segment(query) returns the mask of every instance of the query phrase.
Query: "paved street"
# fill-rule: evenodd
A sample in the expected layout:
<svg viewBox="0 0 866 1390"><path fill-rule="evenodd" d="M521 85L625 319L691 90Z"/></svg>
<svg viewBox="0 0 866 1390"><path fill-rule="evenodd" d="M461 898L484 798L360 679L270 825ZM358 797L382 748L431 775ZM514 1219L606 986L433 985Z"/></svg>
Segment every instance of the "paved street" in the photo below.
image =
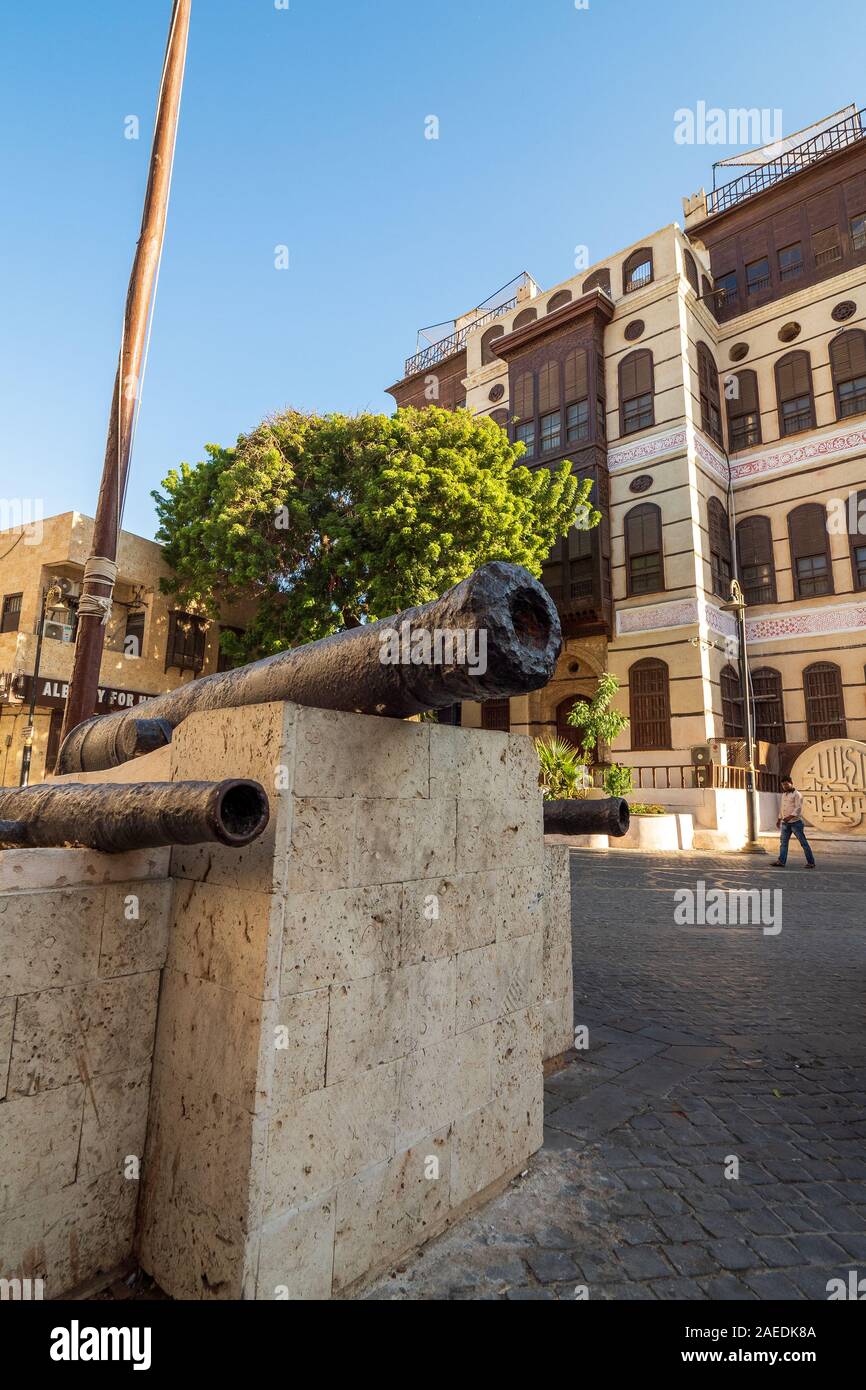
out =
<svg viewBox="0 0 866 1390"><path fill-rule="evenodd" d="M592 1299L827 1299L827 1280L866 1272L866 1023L862 1001L866 976L866 856L846 858L822 845L818 872L807 872L796 844L785 873L769 868L769 857L651 856L627 851L572 853L575 1023L589 1027L589 1048L548 1081L546 1147L502 1196L380 1281L368 1297L406 1299L572 1299L581 1285ZM674 892L701 882L709 889L782 889L782 930L766 935L760 926L676 925Z"/></svg>

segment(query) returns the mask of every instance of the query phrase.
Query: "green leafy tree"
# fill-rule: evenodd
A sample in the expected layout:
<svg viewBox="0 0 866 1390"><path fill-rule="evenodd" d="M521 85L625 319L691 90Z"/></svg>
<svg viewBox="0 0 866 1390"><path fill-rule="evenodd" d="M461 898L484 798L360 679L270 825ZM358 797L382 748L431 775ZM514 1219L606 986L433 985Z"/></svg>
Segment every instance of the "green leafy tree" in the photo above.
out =
<svg viewBox="0 0 866 1390"><path fill-rule="evenodd" d="M435 408L399 410L393 415L309 415L291 410L267 420L230 449L208 445L204 462L170 471L155 499L159 518L158 535L174 575L163 587L184 603L219 619L222 606L251 599L256 615L242 638L223 633L223 649L234 659L252 659L432 600L488 560L511 561L539 576L543 559L580 515L588 528L601 518L589 502L591 483L573 478L567 462L555 471L521 467L523 445L513 445L493 421Z"/></svg>
<svg viewBox="0 0 866 1390"><path fill-rule="evenodd" d="M619 687L619 680L610 673L605 672L599 678L596 692L590 702L576 700L567 717L567 724L579 730L580 745L585 761L591 763L596 746L611 744L617 736L628 727L629 721L627 716L611 707Z"/></svg>

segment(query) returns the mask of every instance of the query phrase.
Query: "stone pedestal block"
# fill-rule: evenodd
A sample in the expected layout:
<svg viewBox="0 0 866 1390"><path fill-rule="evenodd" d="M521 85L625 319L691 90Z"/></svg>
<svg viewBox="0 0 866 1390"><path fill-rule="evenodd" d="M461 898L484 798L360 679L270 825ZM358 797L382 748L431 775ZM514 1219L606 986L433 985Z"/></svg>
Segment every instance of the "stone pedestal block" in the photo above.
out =
<svg viewBox="0 0 866 1390"><path fill-rule="evenodd" d="M542 1138L542 1064L549 1034L560 1052L571 985L566 856L545 862L540 797L531 743L520 737L273 704L192 716L176 731L171 751L172 778L255 777L269 790L273 816L264 837L239 853L219 846L183 847L172 852L173 912L158 1022L139 1236L140 1261L168 1293L178 1298L319 1299L343 1295L433 1235L524 1166ZM559 1008L558 1031L546 1018Z"/></svg>

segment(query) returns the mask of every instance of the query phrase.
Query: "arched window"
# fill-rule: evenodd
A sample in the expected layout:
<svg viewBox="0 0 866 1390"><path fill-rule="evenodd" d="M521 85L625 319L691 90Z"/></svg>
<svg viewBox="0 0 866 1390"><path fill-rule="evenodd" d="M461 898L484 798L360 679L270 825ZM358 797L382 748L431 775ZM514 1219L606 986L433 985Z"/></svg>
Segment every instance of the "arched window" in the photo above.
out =
<svg viewBox="0 0 866 1390"><path fill-rule="evenodd" d="M739 675L733 666L728 664L721 671L720 679L723 719L724 737L731 739L743 738L745 734L745 723L742 694Z"/></svg>
<svg viewBox="0 0 866 1390"><path fill-rule="evenodd" d="M779 670L763 667L753 671L751 679L754 708L755 728L754 733L757 740L775 744L786 743L782 679Z"/></svg>
<svg viewBox="0 0 866 1390"><path fill-rule="evenodd" d="M505 331L503 325L494 325L483 333L481 340L481 361L483 366L495 361L499 360L494 350L493 345L496 339L504 335Z"/></svg>
<svg viewBox="0 0 866 1390"><path fill-rule="evenodd" d="M570 290L562 290L554 294L548 302L546 311L548 314L556 311L572 301L572 294Z"/></svg>
<svg viewBox="0 0 866 1390"><path fill-rule="evenodd" d="M735 452L759 445L762 441L760 412L756 372L750 369L745 369L737 373L730 373L725 380L725 391L727 408L730 451Z"/></svg>
<svg viewBox="0 0 866 1390"><path fill-rule="evenodd" d="M831 558L825 506L819 503L804 503L788 514L788 525L795 598L809 598L834 593L834 588Z"/></svg>
<svg viewBox="0 0 866 1390"><path fill-rule="evenodd" d="M788 435L815 427L815 414L810 357L807 351L799 350L788 354L777 362L775 367L780 435Z"/></svg>
<svg viewBox="0 0 866 1390"><path fill-rule="evenodd" d="M624 519L627 583L628 596L661 591L665 588L663 557L662 522L660 509L656 504L644 503L631 508Z"/></svg>
<svg viewBox="0 0 866 1390"><path fill-rule="evenodd" d="M623 264L623 292L627 294L639 290L652 281L653 277L653 254L651 248L641 248L630 255Z"/></svg>
<svg viewBox="0 0 866 1390"><path fill-rule="evenodd" d="M853 586L856 591L866 590L866 491L860 491L857 495L855 525L849 527L849 531Z"/></svg>
<svg viewBox="0 0 866 1390"><path fill-rule="evenodd" d="M691 287L696 295L700 294L699 287L699 281L697 265L694 257L689 250L683 248L683 260L686 277Z"/></svg>
<svg viewBox="0 0 866 1390"><path fill-rule="evenodd" d="M708 502L708 522L712 585L712 592L726 601L730 598L732 571L729 521L727 511L717 497L711 497Z"/></svg>
<svg viewBox="0 0 866 1390"><path fill-rule="evenodd" d="M608 268L602 268L593 272L583 283L581 289L582 294L586 294L590 292L594 289L601 289L607 294L609 298L612 298L611 276Z"/></svg>
<svg viewBox="0 0 866 1390"><path fill-rule="evenodd" d="M747 604L752 605L777 602L777 598L771 525L769 518L764 516L754 516L742 519L737 525L736 534L740 580Z"/></svg>
<svg viewBox="0 0 866 1390"><path fill-rule="evenodd" d="M482 702L481 709L481 727L485 730L510 732L510 703L508 698Z"/></svg>
<svg viewBox="0 0 866 1390"><path fill-rule="evenodd" d="M645 348L631 353L622 359L619 366L620 426L623 436L654 425L654 378L652 353Z"/></svg>
<svg viewBox="0 0 866 1390"><path fill-rule="evenodd" d="M507 429L508 419L508 411L504 408L499 408L491 411L490 418L503 429Z"/></svg>
<svg viewBox="0 0 866 1390"><path fill-rule="evenodd" d="M837 420L866 412L866 331L853 329L839 334L830 344L829 351L835 395Z"/></svg>
<svg viewBox="0 0 866 1390"><path fill-rule="evenodd" d="M804 672L804 688L808 737L810 741L819 741L838 737L847 738L841 671L837 665L827 662L819 662L808 667Z"/></svg>
<svg viewBox="0 0 866 1390"><path fill-rule="evenodd" d="M630 725L633 751L671 748L671 733L668 666L662 660L647 658L636 663L629 668Z"/></svg>
<svg viewBox="0 0 866 1390"><path fill-rule="evenodd" d="M515 331L537 320L537 308L531 307L523 310L517 314L513 322L512 329Z"/></svg>
<svg viewBox="0 0 866 1390"><path fill-rule="evenodd" d="M699 342L697 346L698 370L702 429L718 444L723 445L721 421L718 373L712 353L705 343Z"/></svg>

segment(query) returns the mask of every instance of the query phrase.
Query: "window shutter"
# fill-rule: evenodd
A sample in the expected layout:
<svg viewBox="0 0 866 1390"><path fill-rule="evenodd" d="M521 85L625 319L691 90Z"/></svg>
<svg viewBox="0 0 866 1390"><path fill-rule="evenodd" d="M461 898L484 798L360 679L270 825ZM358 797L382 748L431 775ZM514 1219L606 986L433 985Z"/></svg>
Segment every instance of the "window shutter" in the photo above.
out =
<svg viewBox="0 0 866 1390"><path fill-rule="evenodd" d="M688 250L684 250L683 254L684 260L685 273L689 283L696 295L699 294L699 283L697 266L694 258Z"/></svg>
<svg viewBox="0 0 866 1390"><path fill-rule="evenodd" d="M866 375L866 334L861 330L849 330L832 341L830 345L830 356L834 379L838 383Z"/></svg>
<svg viewBox="0 0 866 1390"><path fill-rule="evenodd" d="M547 306L547 313L552 313L568 304L572 299L572 293L568 290L562 290L553 295Z"/></svg>
<svg viewBox="0 0 866 1390"><path fill-rule="evenodd" d="M647 349L630 354L622 361L620 371L621 390L623 399L627 400L652 392L652 355Z"/></svg>
<svg viewBox="0 0 866 1390"><path fill-rule="evenodd" d="M755 715L755 736L757 740L778 744L786 742L783 701L783 692L781 674L773 668L760 668L752 672L752 685Z"/></svg>
<svg viewBox="0 0 866 1390"><path fill-rule="evenodd" d="M739 561L740 567L773 563L773 554L770 518L756 516L742 520L737 527L737 537Z"/></svg>
<svg viewBox="0 0 866 1390"><path fill-rule="evenodd" d="M745 370L737 374L738 390L737 398L729 400L729 413L734 416L742 414L759 413L759 404L756 372L749 370Z"/></svg>
<svg viewBox="0 0 866 1390"><path fill-rule="evenodd" d="M811 394L811 383L810 360L806 352L796 352L789 355L778 363L777 374L780 399L784 401Z"/></svg>
<svg viewBox="0 0 866 1390"><path fill-rule="evenodd" d="M743 703L739 676L732 666L727 665L722 669L720 680L722 703L724 737L732 739L743 737L745 730Z"/></svg>
<svg viewBox="0 0 866 1390"><path fill-rule="evenodd" d="M510 728L510 703L507 698L498 700L482 702L482 729L508 732Z"/></svg>
<svg viewBox="0 0 866 1390"><path fill-rule="evenodd" d="M708 526L711 549L728 559L730 555L730 538L728 518L724 507L716 497L710 497L708 504Z"/></svg>
<svg viewBox="0 0 866 1390"><path fill-rule="evenodd" d="M513 332L537 320L537 308L531 307L523 310L516 316L513 322L512 328Z"/></svg>
<svg viewBox="0 0 866 1390"><path fill-rule="evenodd" d="M559 362L549 362L539 370L538 378L539 384L539 413L545 413L559 408Z"/></svg>
<svg viewBox="0 0 866 1390"><path fill-rule="evenodd" d="M576 349L568 353L564 363L565 397L566 403L584 399L588 396L588 355L585 349Z"/></svg>
<svg viewBox="0 0 866 1390"><path fill-rule="evenodd" d="M658 659L645 659L633 665L629 671L630 712L633 750L642 750L671 748L671 738L668 666Z"/></svg>
<svg viewBox="0 0 866 1390"><path fill-rule="evenodd" d="M819 503L807 503L793 510L789 515L789 528L792 548L795 557L813 555L824 553L827 548L826 516L824 507Z"/></svg>
<svg viewBox="0 0 866 1390"><path fill-rule="evenodd" d="M841 674L838 665L822 662L808 667L804 673L804 689L806 704L807 726L809 740L814 741L847 736L845 720Z"/></svg>
<svg viewBox="0 0 866 1390"><path fill-rule="evenodd" d="M534 402L533 376L531 372L521 374L517 379L515 384L514 413L520 420L532 419L535 413Z"/></svg>
<svg viewBox="0 0 866 1390"><path fill-rule="evenodd" d="M839 244L839 230L837 226L831 226L812 233L812 245L816 257L834 250Z"/></svg>

